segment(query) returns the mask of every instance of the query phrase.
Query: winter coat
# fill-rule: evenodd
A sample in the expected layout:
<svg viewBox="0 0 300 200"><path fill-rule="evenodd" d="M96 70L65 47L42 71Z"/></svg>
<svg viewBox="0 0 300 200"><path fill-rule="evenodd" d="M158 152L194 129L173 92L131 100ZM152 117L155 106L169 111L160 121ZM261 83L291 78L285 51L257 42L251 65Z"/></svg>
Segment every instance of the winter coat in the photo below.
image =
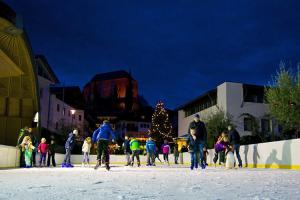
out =
<svg viewBox="0 0 300 200"><path fill-rule="evenodd" d="M156 145L154 141L150 140L149 139L146 143L146 149L148 153L155 153L156 151Z"/></svg>
<svg viewBox="0 0 300 200"><path fill-rule="evenodd" d="M162 153L165 154L169 154L170 152L170 146L167 144L163 144L161 148L162 149Z"/></svg>
<svg viewBox="0 0 300 200"><path fill-rule="evenodd" d="M65 149L68 149L72 150L74 148L75 144L75 135L72 133L70 133L67 140L65 144Z"/></svg>
<svg viewBox="0 0 300 200"><path fill-rule="evenodd" d="M228 136L229 134L229 143L234 145L239 144L240 144L240 136L238 132L234 129L233 128L230 132L229 130Z"/></svg>
<svg viewBox="0 0 300 200"><path fill-rule="evenodd" d="M55 149L56 145L54 144L49 144L48 147L48 152L50 155L54 155L55 153Z"/></svg>
<svg viewBox="0 0 300 200"><path fill-rule="evenodd" d="M45 143L40 143L38 146L38 151L41 153L46 154L48 149L48 145Z"/></svg>
<svg viewBox="0 0 300 200"><path fill-rule="evenodd" d="M82 152L85 153L90 153L91 146L92 145L87 142L85 140L82 147Z"/></svg>
<svg viewBox="0 0 300 200"><path fill-rule="evenodd" d="M106 140L115 139L115 134L112 129L109 123L104 123L103 125L98 128L98 129L94 131L92 138L93 142L95 143L99 141L100 140Z"/></svg>
<svg viewBox="0 0 300 200"><path fill-rule="evenodd" d="M129 140L125 140L123 145L124 149L124 153L126 154L127 153L131 153L130 145L130 141Z"/></svg>
<svg viewBox="0 0 300 200"><path fill-rule="evenodd" d="M136 139L132 139L130 142L130 147L131 151L141 150L140 149L140 145L138 140Z"/></svg>
<svg viewBox="0 0 300 200"><path fill-rule="evenodd" d="M206 142L207 136L207 131L205 125L202 121L199 121L197 122L194 121L190 123L188 132L189 134L191 133L191 129L194 129L196 133L196 138L197 142Z"/></svg>
<svg viewBox="0 0 300 200"><path fill-rule="evenodd" d="M189 147L189 152L193 152L197 151L198 147L196 140L193 138L191 134L189 134L188 138L187 143Z"/></svg>

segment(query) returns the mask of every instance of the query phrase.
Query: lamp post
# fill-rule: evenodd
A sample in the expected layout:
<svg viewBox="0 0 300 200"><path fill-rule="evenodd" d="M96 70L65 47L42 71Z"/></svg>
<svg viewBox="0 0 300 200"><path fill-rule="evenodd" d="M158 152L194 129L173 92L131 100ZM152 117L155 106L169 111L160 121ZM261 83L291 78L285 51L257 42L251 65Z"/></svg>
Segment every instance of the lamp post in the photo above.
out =
<svg viewBox="0 0 300 200"><path fill-rule="evenodd" d="M71 124L72 128L73 130L73 120L75 116L76 110L72 109L70 110L72 118Z"/></svg>

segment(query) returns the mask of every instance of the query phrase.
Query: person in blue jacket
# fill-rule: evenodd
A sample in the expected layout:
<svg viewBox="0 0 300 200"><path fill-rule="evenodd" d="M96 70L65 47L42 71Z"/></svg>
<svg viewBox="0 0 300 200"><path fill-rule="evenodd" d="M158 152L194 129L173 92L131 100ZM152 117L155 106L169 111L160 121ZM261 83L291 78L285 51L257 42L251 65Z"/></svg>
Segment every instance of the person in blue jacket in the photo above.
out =
<svg viewBox="0 0 300 200"><path fill-rule="evenodd" d="M102 125L96 130L94 132L92 137L93 143L97 143L97 150L98 148L97 155L97 163L94 169L98 169L101 165L101 157L102 155L105 161L105 166L107 170L110 170L109 161L109 142L111 138L114 143L115 138L115 134L111 126L110 125L108 120L104 120L103 125Z"/></svg>
<svg viewBox="0 0 300 200"><path fill-rule="evenodd" d="M155 166L155 161L156 145L154 141L153 141L151 137L150 136L146 143L147 159L147 166Z"/></svg>
<svg viewBox="0 0 300 200"><path fill-rule="evenodd" d="M191 164L190 169L193 170L198 168L198 163L197 154L199 146L197 143L196 138L196 136L192 134L190 134L189 133L187 142L188 146L189 152L191 156Z"/></svg>
<svg viewBox="0 0 300 200"><path fill-rule="evenodd" d="M62 162L62 167L68 167L66 168L74 167L71 163L70 158L71 160L71 153L75 145L75 138L78 134L78 132L75 128L73 131L73 132L70 133L67 140L65 144L65 149L66 151L63 163Z"/></svg>

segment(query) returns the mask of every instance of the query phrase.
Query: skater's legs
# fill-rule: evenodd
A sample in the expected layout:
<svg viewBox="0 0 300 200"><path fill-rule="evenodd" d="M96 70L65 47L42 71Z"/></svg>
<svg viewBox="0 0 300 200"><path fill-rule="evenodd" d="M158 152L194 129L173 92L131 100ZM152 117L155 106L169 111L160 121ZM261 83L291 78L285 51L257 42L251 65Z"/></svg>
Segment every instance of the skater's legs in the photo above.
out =
<svg viewBox="0 0 300 200"><path fill-rule="evenodd" d="M237 157L239 163L239 167L242 167L242 161L239 153L240 145L238 144L236 145L234 145L234 152L236 153L236 157Z"/></svg>

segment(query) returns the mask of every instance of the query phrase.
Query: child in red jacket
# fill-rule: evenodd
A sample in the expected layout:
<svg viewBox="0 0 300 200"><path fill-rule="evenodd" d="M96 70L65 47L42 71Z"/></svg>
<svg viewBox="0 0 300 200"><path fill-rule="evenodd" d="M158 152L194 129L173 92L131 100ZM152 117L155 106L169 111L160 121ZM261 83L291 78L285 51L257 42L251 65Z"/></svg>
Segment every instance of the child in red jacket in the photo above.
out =
<svg viewBox="0 0 300 200"><path fill-rule="evenodd" d="M46 145L46 140L47 139L43 138L42 137L41 142L38 147L38 151L40 154L40 159L39 166L41 167L43 161L43 165L45 168L46 164L46 158L48 147L47 143Z"/></svg>

